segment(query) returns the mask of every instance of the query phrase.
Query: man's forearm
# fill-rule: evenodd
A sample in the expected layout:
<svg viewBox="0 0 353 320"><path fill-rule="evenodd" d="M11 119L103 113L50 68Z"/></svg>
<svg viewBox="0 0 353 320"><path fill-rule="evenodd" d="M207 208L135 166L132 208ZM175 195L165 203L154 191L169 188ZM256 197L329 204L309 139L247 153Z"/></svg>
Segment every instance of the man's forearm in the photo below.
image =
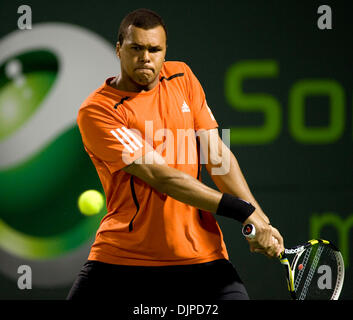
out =
<svg viewBox="0 0 353 320"><path fill-rule="evenodd" d="M153 160L148 163L154 162L154 164L139 165L134 163L123 169L126 172L136 176L151 186L160 193L166 194L179 201L185 203L203 210L215 213L218 207L222 194L218 190L214 190L193 177L178 170L170 167L164 164L156 164L156 159L148 159ZM155 153L146 155L146 157L159 156Z"/></svg>
<svg viewBox="0 0 353 320"><path fill-rule="evenodd" d="M222 196L222 193L209 187L198 180L176 169L168 168L168 173L160 180L156 189L161 192L166 194L179 201L185 203L203 210L215 213L217 209Z"/></svg>
<svg viewBox="0 0 353 320"><path fill-rule="evenodd" d="M154 152L150 152L143 156L140 161L136 161L123 169L124 171L141 179L159 192L167 195L179 201L190 205L200 209L206 211L233 218L243 223L253 212L255 208L250 204L242 200L228 194L224 194L216 190L209 187L190 175L174 168L168 166L158 153Z"/></svg>
<svg viewBox="0 0 353 320"><path fill-rule="evenodd" d="M200 209L237 220L243 223L250 217L256 208L247 202L237 198L229 194L225 194L213 189L202 183L198 180L191 176L173 168L163 165L146 165L143 170L143 175L138 169L133 171L135 171L135 175L139 177L159 192L167 195L179 201L190 205ZM131 168L130 166L127 170L131 172Z"/></svg>

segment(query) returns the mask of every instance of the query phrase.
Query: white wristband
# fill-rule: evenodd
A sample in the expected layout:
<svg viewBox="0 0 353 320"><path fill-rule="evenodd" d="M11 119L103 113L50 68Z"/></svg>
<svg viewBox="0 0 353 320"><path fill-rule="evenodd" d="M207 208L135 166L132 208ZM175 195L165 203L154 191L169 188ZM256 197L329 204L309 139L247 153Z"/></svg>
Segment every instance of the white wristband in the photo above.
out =
<svg viewBox="0 0 353 320"><path fill-rule="evenodd" d="M242 228L242 232L245 237L251 239L255 238L256 233L256 229L254 225L252 224L247 224Z"/></svg>

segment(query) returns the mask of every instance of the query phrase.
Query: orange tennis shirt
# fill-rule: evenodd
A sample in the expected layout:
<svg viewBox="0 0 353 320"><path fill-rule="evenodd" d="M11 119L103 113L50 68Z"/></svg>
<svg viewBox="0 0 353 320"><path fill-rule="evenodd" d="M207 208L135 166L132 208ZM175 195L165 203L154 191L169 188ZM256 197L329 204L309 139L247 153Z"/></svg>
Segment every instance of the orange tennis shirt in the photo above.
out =
<svg viewBox="0 0 353 320"><path fill-rule="evenodd" d="M108 84L113 78L108 79L84 101L79 110L77 121L84 146L96 169L105 192L107 209L107 213L102 219L89 255L88 259L107 263L124 265L157 266L196 264L224 258L229 259L221 230L214 216L208 212L204 212L158 192L140 179L120 170L153 149L162 155L168 165L199 179L201 167L197 142L197 131L203 129L212 129L218 126L206 101L204 92L199 82L188 66L181 62L164 62L159 76L160 82L151 90L139 93L119 91Z"/></svg>

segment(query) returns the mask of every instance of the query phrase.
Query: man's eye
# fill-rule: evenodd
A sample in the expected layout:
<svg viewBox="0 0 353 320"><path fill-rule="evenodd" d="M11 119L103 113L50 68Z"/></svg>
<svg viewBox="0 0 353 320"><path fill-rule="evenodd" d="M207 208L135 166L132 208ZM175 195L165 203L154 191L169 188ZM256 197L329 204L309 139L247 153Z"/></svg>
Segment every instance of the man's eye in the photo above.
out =
<svg viewBox="0 0 353 320"><path fill-rule="evenodd" d="M149 52L154 53L161 51L161 49L159 48L151 48L150 47Z"/></svg>

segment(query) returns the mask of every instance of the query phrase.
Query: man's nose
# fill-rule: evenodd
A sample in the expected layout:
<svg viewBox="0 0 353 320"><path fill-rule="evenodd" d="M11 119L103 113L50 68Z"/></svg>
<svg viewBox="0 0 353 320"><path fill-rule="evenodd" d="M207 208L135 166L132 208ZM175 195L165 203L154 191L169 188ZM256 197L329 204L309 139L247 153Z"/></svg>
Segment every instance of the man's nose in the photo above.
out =
<svg viewBox="0 0 353 320"><path fill-rule="evenodd" d="M148 62L150 61L150 58L148 50L143 50L141 54L141 61Z"/></svg>

